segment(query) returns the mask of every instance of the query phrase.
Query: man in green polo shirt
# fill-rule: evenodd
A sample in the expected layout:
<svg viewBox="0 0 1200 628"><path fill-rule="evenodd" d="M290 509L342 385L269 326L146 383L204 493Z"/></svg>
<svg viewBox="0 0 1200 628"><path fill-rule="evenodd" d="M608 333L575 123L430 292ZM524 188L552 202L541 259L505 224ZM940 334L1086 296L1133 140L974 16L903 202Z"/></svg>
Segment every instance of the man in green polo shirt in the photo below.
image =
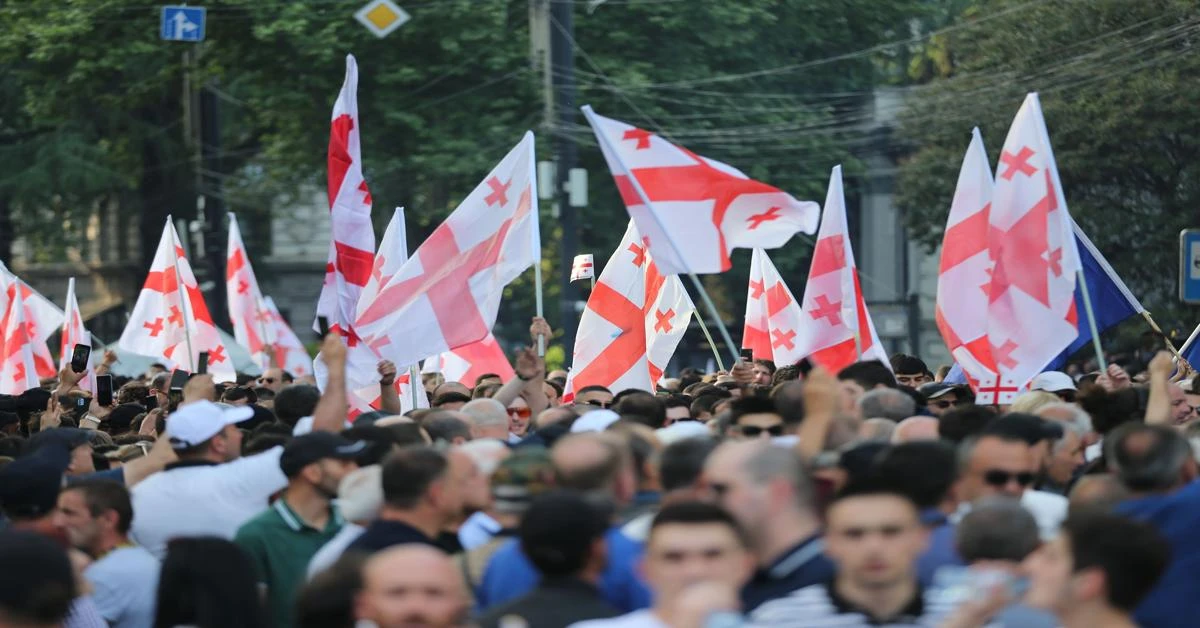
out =
<svg viewBox="0 0 1200 628"><path fill-rule="evenodd" d="M308 562L315 553L341 529L343 520L332 503L341 479L357 467L353 459L367 447L363 441L350 441L329 432L314 432L294 438L285 446L279 465L290 481L283 494L265 511L247 522L238 531L234 540L250 557L257 567L259 582L265 588L272 624L280 628L292 627L295 596L304 579Z"/></svg>

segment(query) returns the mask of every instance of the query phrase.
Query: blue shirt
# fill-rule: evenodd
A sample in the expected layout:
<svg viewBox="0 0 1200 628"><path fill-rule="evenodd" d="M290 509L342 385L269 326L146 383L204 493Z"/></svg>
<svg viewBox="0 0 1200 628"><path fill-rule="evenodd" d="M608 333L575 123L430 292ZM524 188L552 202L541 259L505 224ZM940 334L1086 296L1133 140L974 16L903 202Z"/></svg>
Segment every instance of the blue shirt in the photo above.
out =
<svg viewBox="0 0 1200 628"><path fill-rule="evenodd" d="M741 593L742 604L744 612L749 613L765 602L786 596L803 588L832 580L835 574L834 566L824 554L824 543L822 538L818 535L806 539L783 554L765 569L758 570L744 587Z"/></svg>
<svg viewBox="0 0 1200 628"><path fill-rule="evenodd" d="M1116 509L1117 513L1151 523L1169 541L1172 552L1168 568L1155 587L1137 608L1134 616L1138 625L1151 627L1189 625L1200 615L1200 578L1196 577L1200 570L1200 499L1200 479L1173 493L1148 496L1123 502Z"/></svg>
<svg viewBox="0 0 1200 628"><path fill-rule="evenodd" d="M642 544L632 540L620 533L619 528L612 528L606 534L608 563L601 577L600 590L602 597L615 608L623 613L651 607L651 594L636 574L636 567L642 556ZM496 551L486 568L476 594L479 609L483 611L518 598L534 590L540 581L540 575L521 550L518 541L513 539Z"/></svg>
<svg viewBox="0 0 1200 628"><path fill-rule="evenodd" d="M918 577L922 586L929 587L934 584L934 575L938 568L945 566L960 566L964 564L956 549L956 528L949 520L947 516L936 509L931 508L921 511L921 520L929 529L929 547L918 559L917 564Z"/></svg>

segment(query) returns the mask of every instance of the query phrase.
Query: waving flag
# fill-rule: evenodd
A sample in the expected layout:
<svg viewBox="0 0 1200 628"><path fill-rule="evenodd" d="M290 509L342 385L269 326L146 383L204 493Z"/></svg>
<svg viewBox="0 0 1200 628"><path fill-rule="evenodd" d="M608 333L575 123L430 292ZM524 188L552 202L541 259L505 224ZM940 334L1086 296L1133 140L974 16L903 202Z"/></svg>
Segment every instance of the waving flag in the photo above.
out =
<svg viewBox="0 0 1200 628"><path fill-rule="evenodd" d="M764 250L753 249L742 349L752 349L754 358L771 360L780 365L794 364L804 357L791 340L795 335L795 331L805 324L803 311Z"/></svg>
<svg viewBox="0 0 1200 628"><path fill-rule="evenodd" d="M993 387L981 386L979 393L995 395L996 403L1009 403L1020 389L1078 337L1074 295L1080 262L1072 227L1037 95L1031 92L1016 115L1001 152L989 220L989 254L994 263L989 289L988 336L992 357L1000 378Z"/></svg>
<svg viewBox="0 0 1200 628"><path fill-rule="evenodd" d="M441 354L425 361L422 371L428 373L437 372L442 374L446 381L456 381L472 388L480 376L489 373L499 375L503 381L508 381L516 375L507 356L493 336L489 334L485 339Z"/></svg>
<svg viewBox="0 0 1200 628"><path fill-rule="evenodd" d="M148 276L118 344L121 349L138 354L162 359L167 366L196 371L200 352L208 353L208 370L218 382L235 381L236 373L218 333L170 218L168 218Z"/></svg>
<svg viewBox="0 0 1200 628"><path fill-rule="evenodd" d="M272 298L264 296L264 303L269 319L267 323L267 333L272 339L272 352L275 364L297 377L312 375L312 362L306 348L280 313Z"/></svg>
<svg viewBox="0 0 1200 628"><path fill-rule="evenodd" d="M803 301L799 328L794 330L779 329L779 334L771 336L774 351L784 350L786 355L808 356L814 362L835 373L851 363L861 360L877 360L889 365L888 357L878 338L863 297L847 229L845 204L840 166L836 166L832 172Z"/></svg>
<svg viewBox="0 0 1200 628"><path fill-rule="evenodd" d="M4 272L0 274L0 297L3 301L0 312L3 316L0 320L0 388L0 394L18 395L39 385L38 377L35 366L30 329L25 319L26 308L20 282L11 274Z"/></svg>
<svg viewBox="0 0 1200 628"><path fill-rule="evenodd" d="M61 331L59 371L63 370L71 361L75 345L92 346L91 334L85 329L75 293L75 278L71 277L68 282L68 289L65 304L66 308L64 321ZM86 375L79 384L82 389L95 392L95 373L89 362Z"/></svg>
<svg viewBox="0 0 1200 628"><path fill-rule="evenodd" d="M635 224L631 221L621 242L601 273L580 320L566 394L590 385L603 385L614 391L635 388L652 392L687 329L695 309L678 276L664 276L659 270Z"/></svg>
<svg viewBox="0 0 1200 628"><path fill-rule="evenodd" d="M594 277L594 259L592 254L581 254L574 257L569 281L573 282L582 279L589 279Z"/></svg>
<svg viewBox="0 0 1200 628"><path fill-rule="evenodd" d="M979 129L972 130L972 139L963 160L944 235L939 268L935 320L942 337L956 362L963 370L964 379L977 389L982 385L995 385L997 377L988 340L988 313L991 277L991 262L988 243L989 221L993 189L992 173ZM993 393L981 393L984 403L989 403Z"/></svg>
<svg viewBox="0 0 1200 628"><path fill-rule="evenodd" d="M327 317L331 331L345 336L348 346L356 345L360 339L352 327L360 293L369 280L375 253L375 241L371 215L371 196L363 175L360 145L360 129L357 102L358 69L354 55L347 55L345 79L332 113L327 175L332 234L325 280L318 302L317 315Z"/></svg>
<svg viewBox="0 0 1200 628"><path fill-rule="evenodd" d="M774 187L751 179L733 167L695 154L647 131L596 114L586 105L583 110L595 133L628 211L662 273L668 275L684 273L717 273L730 269L730 252L735 248L779 248L797 232L812 233L816 228L819 208L815 202L801 201ZM637 190L638 185L652 205L646 206Z"/></svg>
<svg viewBox="0 0 1200 628"><path fill-rule="evenodd" d="M1194 369L1200 367L1200 325L1198 325L1189 336L1185 342L1179 349L1179 353L1188 363Z"/></svg>
<svg viewBox="0 0 1200 628"><path fill-rule="evenodd" d="M230 212L227 248L226 273L228 312L237 343L249 350L252 359L259 368L265 370L271 367L271 352L275 343L274 326L241 236L236 216Z"/></svg>
<svg viewBox="0 0 1200 628"><path fill-rule="evenodd" d="M20 288L24 310L23 315L27 327L37 378L51 378L57 376L57 369L48 345L48 338L61 328L65 319L65 313L51 301L35 290L0 263L0 274L6 282L15 282Z"/></svg>
<svg viewBox="0 0 1200 628"><path fill-rule="evenodd" d="M1146 311L1115 271L1074 220L1073 229L1082 269L1092 303L1098 331L1102 333L1129 318ZM1089 325L1079 325L1079 335L1064 351L1047 365L1044 370L1062 370L1071 356L1091 343L1092 337ZM1074 296L1076 312L1083 312L1085 308L1081 286L1077 285Z"/></svg>
<svg viewBox="0 0 1200 628"><path fill-rule="evenodd" d="M534 137L528 131L520 143L501 161L399 269L372 300L359 302L356 328L367 344L399 365L417 363L420 359L484 339L494 324L504 287L541 257L534 172Z"/></svg>

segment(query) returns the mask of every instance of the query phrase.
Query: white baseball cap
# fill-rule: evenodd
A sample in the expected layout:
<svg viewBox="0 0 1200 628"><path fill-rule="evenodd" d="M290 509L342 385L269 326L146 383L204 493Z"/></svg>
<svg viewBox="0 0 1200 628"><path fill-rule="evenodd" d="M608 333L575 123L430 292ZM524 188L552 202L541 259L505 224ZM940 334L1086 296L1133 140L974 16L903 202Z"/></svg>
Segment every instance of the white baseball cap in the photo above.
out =
<svg viewBox="0 0 1200 628"><path fill-rule="evenodd" d="M574 422L570 430L571 433L595 432L604 432L611 424L620 420L620 416L616 413L610 410L604 409L589 411Z"/></svg>
<svg viewBox="0 0 1200 628"><path fill-rule="evenodd" d="M222 431L225 426L247 420L254 416L253 408L246 406L224 408L210 401L198 401L181 406L167 418L166 433L174 449L186 449L203 443Z"/></svg>
<svg viewBox="0 0 1200 628"><path fill-rule="evenodd" d="M1037 391L1057 392L1070 390L1071 391L1078 391L1075 383L1071 377L1065 373L1057 371L1046 371L1035 376L1030 384L1030 390Z"/></svg>

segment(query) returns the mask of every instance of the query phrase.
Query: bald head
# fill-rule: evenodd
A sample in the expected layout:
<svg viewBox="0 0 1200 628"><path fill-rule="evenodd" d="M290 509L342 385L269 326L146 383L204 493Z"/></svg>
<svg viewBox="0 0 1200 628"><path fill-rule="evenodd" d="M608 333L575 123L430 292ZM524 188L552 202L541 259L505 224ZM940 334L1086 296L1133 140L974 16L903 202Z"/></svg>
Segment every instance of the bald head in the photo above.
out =
<svg viewBox="0 0 1200 628"><path fill-rule="evenodd" d="M903 420L896 427L892 435L892 443L897 444L918 441L939 440L939 424L937 419L924 416L914 416Z"/></svg>
<svg viewBox="0 0 1200 628"><path fill-rule="evenodd" d="M558 440L551 451L551 459L556 475L557 485L562 488L584 492L604 493L613 498L619 503L631 498L635 481L631 453L628 446L620 437L606 433L580 433L569 435Z"/></svg>
<svg viewBox="0 0 1200 628"><path fill-rule="evenodd" d="M461 413L468 417L473 439L488 438L507 440L509 420L506 408L496 400L488 398L474 399L462 407Z"/></svg>
<svg viewBox="0 0 1200 628"><path fill-rule="evenodd" d="M446 626L460 625L466 618L469 603L461 575L449 557L439 550L426 545L406 544L377 553L366 562L363 568L363 588L355 603L356 619L371 621L381 628L397 628L410 625Z"/></svg>

